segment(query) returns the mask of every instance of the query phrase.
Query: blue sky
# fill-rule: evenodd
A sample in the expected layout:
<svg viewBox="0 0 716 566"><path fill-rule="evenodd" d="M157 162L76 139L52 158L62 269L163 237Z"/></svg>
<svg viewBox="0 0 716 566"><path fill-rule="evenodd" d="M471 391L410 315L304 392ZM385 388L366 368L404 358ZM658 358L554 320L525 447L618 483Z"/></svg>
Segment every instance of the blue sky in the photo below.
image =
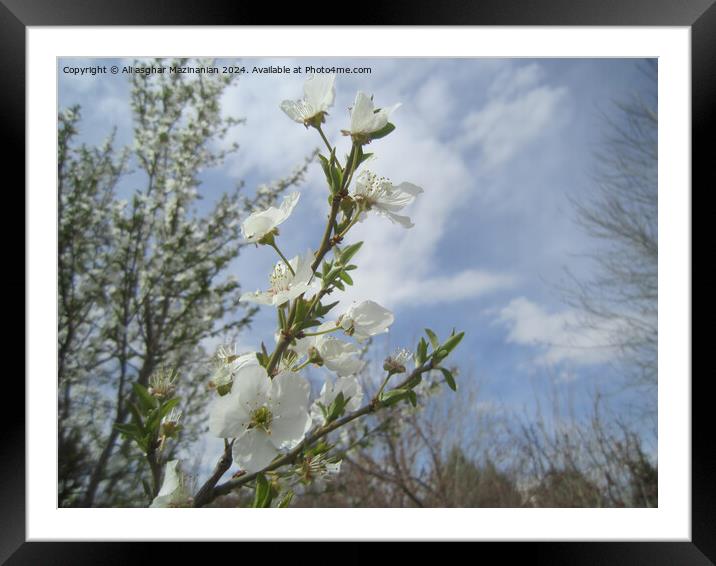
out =
<svg viewBox="0 0 716 566"><path fill-rule="evenodd" d="M595 188L589 176L604 124L599 114L615 101L647 88L634 59L519 59L325 58L242 60L247 68L264 65L369 66L372 74L338 75L336 102L324 130L344 155L349 145L338 131L348 126L348 110L358 89L373 94L378 107L402 103L392 118L397 131L369 147L378 157L368 167L396 183L411 181L425 191L407 211L416 225L409 231L377 215L358 225L350 239L366 241L357 259L356 284L344 301L373 299L394 311L397 319L388 336L376 341L376 352L414 346L424 326L444 337L453 326L467 333L453 360L462 368L462 379L479 379L482 400L517 411L532 404L536 389L543 391L555 384L575 392L579 411L588 405L586 393L597 389L608 392L617 386L611 352L597 347L599 334L575 331L576 315L563 302L558 290L566 268L579 275L590 273L584 254L593 246L576 225L568 198L585 199ZM209 201L241 180L248 191L289 173L321 142L316 133L289 120L278 107L282 99L300 99L305 75L247 75L242 76L224 97L223 111L247 120L229 136L242 147L219 169L203 174L205 196ZM83 107L83 140L99 142L116 124L119 142L128 143L131 130L127 80L120 76L78 77L59 73L59 107L77 103ZM300 188L301 199L292 217L281 228L281 248L290 257L317 246L326 213L326 189L321 168L315 163ZM264 288L275 257L266 249L247 248L232 268L246 290ZM254 349L263 340L270 343L276 314L267 307L257 318L252 333L241 336L241 349ZM60 60L60 69L65 63L78 64L77 60Z"/></svg>

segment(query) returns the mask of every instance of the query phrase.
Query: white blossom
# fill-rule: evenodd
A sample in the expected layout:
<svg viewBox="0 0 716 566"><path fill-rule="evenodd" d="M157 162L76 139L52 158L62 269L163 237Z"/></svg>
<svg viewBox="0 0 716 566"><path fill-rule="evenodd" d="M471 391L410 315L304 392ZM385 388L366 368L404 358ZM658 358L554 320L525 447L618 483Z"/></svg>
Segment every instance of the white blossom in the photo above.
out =
<svg viewBox="0 0 716 566"><path fill-rule="evenodd" d="M323 487L324 482L332 480L340 471L342 460L337 460L333 457L329 457L324 454L319 454L312 456L306 456L295 469L295 472L304 483L308 484L310 483L319 488Z"/></svg>
<svg viewBox="0 0 716 566"><path fill-rule="evenodd" d="M314 120L323 121L323 116L333 104L335 97L335 74L313 74L304 82L304 95L303 99L295 101L291 100L283 100L280 106L283 111L293 120L304 125L309 126Z"/></svg>
<svg viewBox="0 0 716 566"><path fill-rule="evenodd" d="M368 170L361 172L355 182L354 198L362 207L364 211L374 210L378 213L387 217L392 221L400 224L407 229L414 225L409 218L395 213L414 201L417 196L422 193L423 189L413 184L404 182L396 186L384 177L379 177ZM360 220L364 220L366 215L362 212Z"/></svg>
<svg viewBox="0 0 716 566"><path fill-rule="evenodd" d="M371 300L367 300L360 303L351 305L343 315L339 318L338 323L348 335L352 335L359 341L363 341L374 335L388 331L388 327L393 323L394 319L393 313Z"/></svg>
<svg viewBox="0 0 716 566"><path fill-rule="evenodd" d="M321 390L320 395L314 402L311 408L311 417L318 422L324 422L324 416L321 404L326 411L335 400L339 393L343 393L344 400L348 400L345 407L346 412L352 412L360 408L364 393L360 384L355 376L345 376L339 378L333 383L326 381Z"/></svg>
<svg viewBox="0 0 716 566"><path fill-rule="evenodd" d="M341 376L351 375L359 372L365 366L365 362L358 357L359 351L355 345L348 343L326 334L315 336L307 336L296 341L295 349L297 353L311 357L311 348L320 358L325 367ZM316 332L328 330L337 328L334 322L327 322L317 328Z"/></svg>
<svg viewBox="0 0 716 566"><path fill-rule="evenodd" d="M391 371L393 373L403 373L407 371L408 362L414 359L413 353L404 348L399 350L387 358L384 362L383 368L387 371Z"/></svg>
<svg viewBox="0 0 716 566"><path fill-rule="evenodd" d="M308 412L309 384L302 376L292 372L282 372L270 379L264 368L257 365L244 365L237 374L230 394L217 399L211 410L209 426L211 433L219 437L236 439L233 446L234 462L249 473L263 469L284 449L290 449L300 442L311 425L311 418Z"/></svg>
<svg viewBox="0 0 716 566"><path fill-rule="evenodd" d="M216 362L216 367L211 377L210 386L216 388L221 393L224 388L228 388L232 383L239 369L245 365L258 365L258 360L255 352L251 352L239 355L235 344L233 345L220 345L215 356Z"/></svg>
<svg viewBox="0 0 716 566"><path fill-rule="evenodd" d="M149 377L149 382L148 393L153 396L160 399L168 398L172 397L176 389L176 384L178 377L177 373L169 368L162 367Z"/></svg>
<svg viewBox="0 0 716 566"><path fill-rule="evenodd" d="M277 263L269 279L270 287L266 292L257 291L242 294L239 301L253 302L261 304L278 306L297 297L313 288L311 281L313 273L311 267L314 257L309 249L303 256L295 256L289 263L294 274L283 261Z"/></svg>
<svg viewBox="0 0 716 566"><path fill-rule="evenodd" d="M161 488L159 492L150 505L151 508L170 507L187 507L191 505L191 493L187 484L186 478L179 469L179 460L171 460L166 464L164 478Z"/></svg>
<svg viewBox="0 0 716 566"><path fill-rule="evenodd" d="M300 197L300 193L294 192L285 197L279 207L272 206L267 209L260 212L255 212L245 219L241 226L242 234L246 241L250 243L256 243L282 223L290 216Z"/></svg>
<svg viewBox="0 0 716 566"><path fill-rule="evenodd" d="M343 134L354 136L365 136L378 131L385 127L388 123L390 114L400 106L400 102L390 107L375 110L372 98L360 90L351 109L351 122L349 131L344 131Z"/></svg>

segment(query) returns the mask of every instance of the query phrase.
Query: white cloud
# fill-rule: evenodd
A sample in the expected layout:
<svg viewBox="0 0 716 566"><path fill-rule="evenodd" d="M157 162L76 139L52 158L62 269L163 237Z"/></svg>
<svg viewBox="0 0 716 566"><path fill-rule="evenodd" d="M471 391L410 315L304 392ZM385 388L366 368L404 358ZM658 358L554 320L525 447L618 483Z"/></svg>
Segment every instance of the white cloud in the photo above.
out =
<svg viewBox="0 0 716 566"><path fill-rule="evenodd" d="M355 274L357 289L346 294L346 300L370 297L390 308L400 305L430 304L465 300L479 296L511 283L511 278L503 274L495 274L472 267L461 270L458 266L453 273L441 273L439 266L443 258L459 256L454 250L441 249L443 238L454 214L474 198L476 189L470 170L459 153L438 139L411 99L405 101L395 119L397 130L376 149L379 157L369 165L377 174L387 176L395 183L407 181L421 186L424 190L414 203L402 211L411 217L416 226L407 230L389 222L386 218L372 215L355 229L354 239L366 241L356 261L360 268Z"/></svg>
<svg viewBox="0 0 716 566"><path fill-rule="evenodd" d="M511 301L507 306L500 310L495 320L508 328L507 342L536 347L540 352L535 361L549 365L570 361L576 364L587 365L603 363L613 359L617 353L616 349L610 345L610 336L618 327L618 323L600 329L588 328L581 324L579 314L575 311L569 309L551 313L547 311L539 305L521 296ZM564 379L570 380L565 374Z"/></svg>
<svg viewBox="0 0 716 566"><path fill-rule="evenodd" d="M512 69L506 70L498 74L488 91L488 101L484 107L468 114L463 123L459 142L461 146L479 147L482 153L481 165L484 170L494 169L507 163L516 153L541 136L547 129L557 126L558 111L568 93L566 88L539 84L543 74L537 63Z"/></svg>

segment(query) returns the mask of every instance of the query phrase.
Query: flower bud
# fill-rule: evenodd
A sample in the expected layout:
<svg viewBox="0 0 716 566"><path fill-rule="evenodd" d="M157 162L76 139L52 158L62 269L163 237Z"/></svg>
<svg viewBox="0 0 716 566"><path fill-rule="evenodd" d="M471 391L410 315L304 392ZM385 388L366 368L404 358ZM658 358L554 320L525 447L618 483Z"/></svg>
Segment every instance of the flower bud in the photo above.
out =
<svg viewBox="0 0 716 566"><path fill-rule="evenodd" d="M400 373L404 373L406 370L405 366L401 364L397 361L391 357L389 357L384 360L383 369L388 372L394 374Z"/></svg>
<svg viewBox="0 0 716 566"><path fill-rule="evenodd" d="M147 390L150 395L158 399L167 399L172 397L176 390L176 385L177 375L174 371L161 368L150 377L149 382L149 386Z"/></svg>
<svg viewBox="0 0 716 566"><path fill-rule="evenodd" d="M315 346L311 346L308 350L308 356L309 362L319 366L323 366L324 361L319 351Z"/></svg>

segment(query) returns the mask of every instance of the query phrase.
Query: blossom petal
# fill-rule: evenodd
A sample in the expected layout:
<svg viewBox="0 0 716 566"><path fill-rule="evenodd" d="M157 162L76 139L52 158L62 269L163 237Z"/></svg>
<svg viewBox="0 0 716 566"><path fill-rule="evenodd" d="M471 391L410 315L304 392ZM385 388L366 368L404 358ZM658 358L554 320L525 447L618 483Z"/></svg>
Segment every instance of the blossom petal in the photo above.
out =
<svg viewBox="0 0 716 566"><path fill-rule="evenodd" d="M297 373L285 371L280 373L274 377L271 383L270 408L274 418L286 415L292 416L300 413L306 410L310 393L310 386L306 379Z"/></svg>
<svg viewBox="0 0 716 566"><path fill-rule="evenodd" d="M298 101L288 100L281 101L280 107L287 115L290 118L296 122L303 124L306 120L310 119L310 111L307 107L306 103L302 100Z"/></svg>
<svg viewBox="0 0 716 566"><path fill-rule="evenodd" d="M189 502L190 494L183 484L178 460L172 460L166 463L163 483L159 492L150 505L151 508L175 507L187 506Z"/></svg>
<svg viewBox="0 0 716 566"><path fill-rule="evenodd" d="M272 421L270 438L274 446L279 449L292 449L302 440L312 424L312 420L307 408L304 412L294 415L283 415L277 418Z"/></svg>
<svg viewBox="0 0 716 566"><path fill-rule="evenodd" d="M360 90L357 95L351 111L351 134L369 134L377 131L383 128L388 123L389 115L400 106L400 102L390 107L380 109L375 113L373 101L368 95Z"/></svg>
<svg viewBox="0 0 716 566"><path fill-rule="evenodd" d="M375 115L373 102L369 96L360 90L357 95L351 111L351 134L370 133L386 124L379 125Z"/></svg>
<svg viewBox="0 0 716 566"><path fill-rule="evenodd" d="M247 242L255 242L259 240L276 226L279 215L279 211L274 208L250 215L242 224L242 234Z"/></svg>
<svg viewBox="0 0 716 566"><path fill-rule="evenodd" d="M271 440L277 448L291 448L301 441L311 424L311 419L308 413L308 401L310 394L310 386L306 380L298 374L290 372L281 372L273 379L270 409L273 417L271 425Z"/></svg>
<svg viewBox="0 0 716 566"><path fill-rule="evenodd" d="M257 242L269 232L282 223L290 216L300 197L300 192L293 192L285 197L279 208L272 206L263 211L252 213L242 224L241 228L243 237L249 242Z"/></svg>
<svg viewBox="0 0 716 566"><path fill-rule="evenodd" d="M300 192L292 192L284 198L281 204L279 209L282 215L279 220L279 224L287 219L291 214L293 210L297 204L300 198Z"/></svg>
<svg viewBox="0 0 716 566"><path fill-rule="evenodd" d="M335 74L314 74L307 79L304 84L304 97L307 103L318 113L327 111L333 104L335 97Z"/></svg>
<svg viewBox="0 0 716 566"><path fill-rule="evenodd" d="M329 336L319 336L318 348L324 362L325 367L335 372L340 376L353 374L359 372L366 363L358 358L358 350L354 345Z"/></svg>
<svg viewBox="0 0 716 566"><path fill-rule="evenodd" d="M265 369L259 365L245 365L237 372L230 396L238 399L241 406L245 412L249 414L257 408L266 405L269 400L271 388L271 381L268 376Z"/></svg>
<svg viewBox="0 0 716 566"><path fill-rule="evenodd" d="M210 409L209 422L209 429L212 434L221 438L233 438L241 436L246 430L249 424L250 419L250 415L241 404L239 400L233 393L233 388L232 393L218 398L214 402Z"/></svg>
<svg viewBox="0 0 716 566"><path fill-rule="evenodd" d="M370 300L366 300L358 304L351 305L344 315L341 323L344 329L353 328L355 338L360 341L364 340L371 336L387 331L388 327L394 322L394 316L392 312L375 302Z"/></svg>
<svg viewBox="0 0 716 566"><path fill-rule="evenodd" d="M377 209L377 213L378 212L382 214L388 218L393 222L401 225L405 228L411 228L415 225L408 216L400 215L390 212Z"/></svg>
<svg viewBox="0 0 716 566"><path fill-rule="evenodd" d="M257 290L258 291L244 293L240 296L239 301L242 302L249 302L266 305L271 305L275 304L274 295L271 293L266 292L262 292Z"/></svg>
<svg viewBox="0 0 716 566"><path fill-rule="evenodd" d="M165 469L164 479L160 490L158 494L160 496L164 496L169 495L178 489L180 485L180 481L179 477L178 468L179 461L175 459L167 462Z"/></svg>
<svg viewBox="0 0 716 566"><path fill-rule="evenodd" d="M386 196L382 198L378 201L377 206L392 212L398 211L414 201L417 196L424 191L423 189L415 185L408 183L402 183L397 186L393 186L391 190L387 192Z"/></svg>
<svg viewBox="0 0 716 566"><path fill-rule="evenodd" d="M277 456L278 452L269 437L263 429L258 428L254 428L249 430L241 437L234 442L232 453L235 464L248 473L258 472L270 464L273 459Z"/></svg>

